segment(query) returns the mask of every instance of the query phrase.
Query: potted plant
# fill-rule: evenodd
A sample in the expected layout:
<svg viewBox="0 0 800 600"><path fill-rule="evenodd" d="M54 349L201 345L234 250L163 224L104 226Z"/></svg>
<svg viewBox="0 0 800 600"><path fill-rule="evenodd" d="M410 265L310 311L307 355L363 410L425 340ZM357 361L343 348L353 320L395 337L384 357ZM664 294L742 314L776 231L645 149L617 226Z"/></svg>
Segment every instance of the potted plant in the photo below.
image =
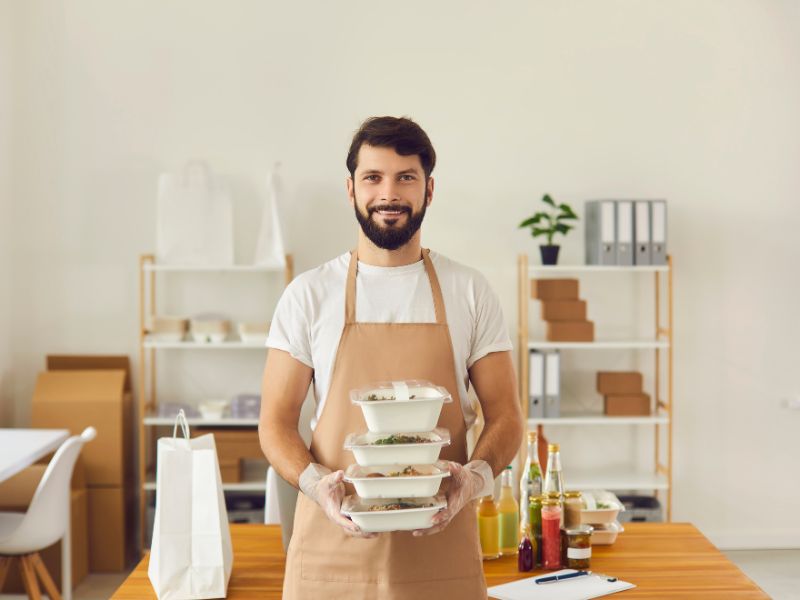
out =
<svg viewBox="0 0 800 600"><path fill-rule="evenodd" d="M577 216L568 204L562 203L557 205L549 195L545 194L541 201L550 208L538 212L520 223L519 228L530 228L532 237L545 236L548 243L540 245L541 260L543 265L556 265L560 246L553 244L553 237L558 233L565 235L573 228L568 222L578 220Z"/></svg>

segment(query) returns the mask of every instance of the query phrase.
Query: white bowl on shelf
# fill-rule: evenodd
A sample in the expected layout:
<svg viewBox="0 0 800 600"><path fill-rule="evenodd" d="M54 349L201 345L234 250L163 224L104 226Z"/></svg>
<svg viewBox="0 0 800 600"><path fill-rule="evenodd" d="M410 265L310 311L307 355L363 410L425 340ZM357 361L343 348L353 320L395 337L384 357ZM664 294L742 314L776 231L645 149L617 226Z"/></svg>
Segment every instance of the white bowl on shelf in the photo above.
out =
<svg viewBox="0 0 800 600"><path fill-rule="evenodd" d="M215 400L207 400L200 402L198 408L202 417L205 419L216 420L222 419L229 404L227 400Z"/></svg>
<svg viewBox="0 0 800 600"><path fill-rule="evenodd" d="M193 340L198 343L222 343L226 338L230 329L230 325L229 321L223 318L215 317L201 317L192 318L190 324L191 333Z"/></svg>
<svg viewBox="0 0 800 600"><path fill-rule="evenodd" d="M442 448L450 444L450 436L448 431L442 428L438 428L432 431L398 434L385 434L370 432L348 435L343 448L352 451L358 464L365 467L385 465L399 465L432 464L437 461ZM399 435L412 436L421 438L425 441L405 443L386 443L389 438L397 439Z"/></svg>
<svg viewBox="0 0 800 600"><path fill-rule="evenodd" d="M429 431L436 428L443 404L452 402L452 397L446 389L427 381L415 380L383 382L374 383L350 392L351 401L362 409L369 431L381 433L398 433L410 431Z"/></svg>
<svg viewBox="0 0 800 600"><path fill-rule="evenodd" d="M432 497L438 493L442 480L450 475L447 464L441 460L435 464L403 465L392 465L365 467L355 464L350 465L345 471L344 480L353 484L359 497L368 499L379 498L409 498ZM400 474L411 469L418 474L410 475Z"/></svg>
<svg viewBox="0 0 800 600"><path fill-rule="evenodd" d="M405 531L430 528L432 524L432 518L438 511L446 506L446 502L443 497L433 497L410 499L392 499L366 500L353 496L347 496L344 500L342 506L342 514L350 518L362 531L372 533L398 531ZM368 510L372 506L384 506L399 502L408 503L414 507L395 510Z"/></svg>
<svg viewBox="0 0 800 600"><path fill-rule="evenodd" d="M239 322L237 325L237 332L242 342L256 344L266 344L270 325L269 321L264 322Z"/></svg>

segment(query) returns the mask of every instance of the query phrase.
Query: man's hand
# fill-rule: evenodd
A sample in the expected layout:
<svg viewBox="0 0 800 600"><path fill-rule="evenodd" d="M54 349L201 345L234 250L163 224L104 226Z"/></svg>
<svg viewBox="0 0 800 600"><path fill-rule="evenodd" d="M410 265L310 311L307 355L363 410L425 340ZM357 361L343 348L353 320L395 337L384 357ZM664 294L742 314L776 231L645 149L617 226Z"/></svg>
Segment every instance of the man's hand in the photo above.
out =
<svg viewBox="0 0 800 600"><path fill-rule="evenodd" d="M351 520L341 514L341 508L345 493L343 481L344 474L341 470L333 472L319 464L311 463L302 473L299 481L300 489L311 499L319 505L330 520L341 527L349 537L374 538L377 534L364 532Z"/></svg>
<svg viewBox="0 0 800 600"><path fill-rule="evenodd" d="M450 473L446 494L447 506L433 516L431 528L413 531L413 536L432 535L445 529L452 519L482 491L486 485L486 476L491 477L492 473L491 469L485 461L474 461L463 466L456 462L449 462L448 466Z"/></svg>

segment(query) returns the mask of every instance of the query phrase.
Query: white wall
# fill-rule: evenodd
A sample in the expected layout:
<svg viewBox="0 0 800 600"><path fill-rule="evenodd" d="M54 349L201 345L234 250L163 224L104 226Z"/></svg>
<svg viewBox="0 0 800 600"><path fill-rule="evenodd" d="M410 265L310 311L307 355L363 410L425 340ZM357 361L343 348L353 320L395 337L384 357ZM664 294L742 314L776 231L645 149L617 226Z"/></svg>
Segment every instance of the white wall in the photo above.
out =
<svg viewBox="0 0 800 600"><path fill-rule="evenodd" d="M16 193L11 211L13 259L19 265L13 291L13 366L18 423L26 422L33 381L46 352L123 352L137 357L136 256L154 248L154 190L157 173L202 156L233 179L243 210L254 212L266 168L275 160L283 161L287 228L299 271L309 268L352 246L356 228L344 196L344 158L350 135L364 117L377 114L411 115L427 129L439 153L436 200L425 224L425 244L484 271L501 296L511 332L516 328L515 258L536 246L515 227L545 190L579 207L589 197L664 197L670 201L670 250L675 257L676 323L675 520L693 521L715 540L729 546L800 545L800 520L796 512L800 412L782 409L781 398L800 395L795 370L800 323L796 315L800 174L800 70L800 11L793 1L627 1L463 3L410 1L399 7L368 2L326 3L71 1L54 5L40 0L23 4L18 14L19 123L24 132L15 138ZM581 259L580 231L566 241L564 263Z"/></svg>

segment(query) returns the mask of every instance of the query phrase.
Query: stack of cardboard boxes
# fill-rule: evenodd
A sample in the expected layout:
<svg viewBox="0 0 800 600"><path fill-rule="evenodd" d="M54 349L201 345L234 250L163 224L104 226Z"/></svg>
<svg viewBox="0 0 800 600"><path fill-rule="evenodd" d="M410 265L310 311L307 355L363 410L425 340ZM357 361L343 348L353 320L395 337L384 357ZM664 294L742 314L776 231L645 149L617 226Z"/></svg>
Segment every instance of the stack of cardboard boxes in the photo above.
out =
<svg viewBox="0 0 800 600"><path fill-rule="evenodd" d="M267 465L260 443L257 430L250 428L197 428L193 430L193 437L212 433L214 437L220 468L223 483L237 483L241 481L245 461L258 461L263 463L264 471Z"/></svg>
<svg viewBox="0 0 800 600"><path fill-rule="evenodd" d="M602 371L597 373L597 390L604 398L604 414L611 416L647 416L651 414L651 407L650 396L643 392L643 378L641 372L622 372Z"/></svg>
<svg viewBox="0 0 800 600"><path fill-rule="evenodd" d="M533 279L532 284L532 297L541 301L541 318L547 322L546 341L571 342L590 342L594 340L594 323L586 319L587 311L586 301L579 299L579 283L577 279Z"/></svg>

